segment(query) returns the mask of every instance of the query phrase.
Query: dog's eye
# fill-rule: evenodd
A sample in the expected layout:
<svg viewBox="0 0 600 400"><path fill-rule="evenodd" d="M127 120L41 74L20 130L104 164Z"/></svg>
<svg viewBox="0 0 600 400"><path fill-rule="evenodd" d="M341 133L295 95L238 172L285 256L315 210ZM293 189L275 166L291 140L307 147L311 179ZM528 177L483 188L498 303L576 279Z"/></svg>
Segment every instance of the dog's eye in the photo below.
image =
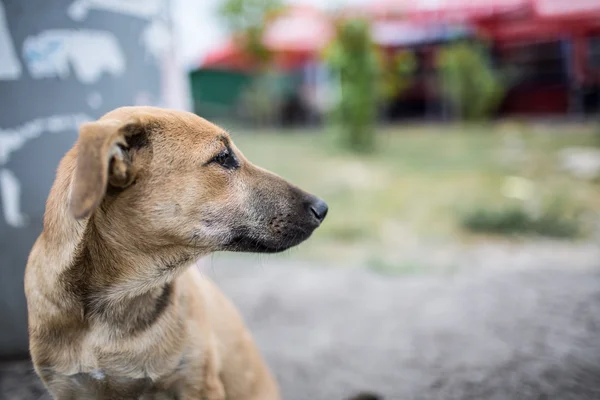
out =
<svg viewBox="0 0 600 400"><path fill-rule="evenodd" d="M225 168L230 169L234 169L240 166L237 159L228 148L213 158L212 162L220 165Z"/></svg>
<svg viewBox="0 0 600 400"><path fill-rule="evenodd" d="M227 160L229 157L229 153L226 151L217 155L213 160L215 162L221 165L225 164Z"/></svg>

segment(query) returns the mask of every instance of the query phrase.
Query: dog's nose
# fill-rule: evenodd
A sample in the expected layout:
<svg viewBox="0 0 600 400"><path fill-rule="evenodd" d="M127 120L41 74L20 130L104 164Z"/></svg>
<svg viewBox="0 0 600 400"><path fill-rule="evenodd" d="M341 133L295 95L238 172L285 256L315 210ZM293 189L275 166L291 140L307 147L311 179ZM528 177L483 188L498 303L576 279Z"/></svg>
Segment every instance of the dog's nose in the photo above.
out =
<svg viewBox="0 0 600 400"><path fill-rule="evenodd" d="M328 207L326 203L322 200L320 199L316 199L316 200L312 202L310 206L310 210L320 223L324 220L326 216L328 211Z"/></svg>

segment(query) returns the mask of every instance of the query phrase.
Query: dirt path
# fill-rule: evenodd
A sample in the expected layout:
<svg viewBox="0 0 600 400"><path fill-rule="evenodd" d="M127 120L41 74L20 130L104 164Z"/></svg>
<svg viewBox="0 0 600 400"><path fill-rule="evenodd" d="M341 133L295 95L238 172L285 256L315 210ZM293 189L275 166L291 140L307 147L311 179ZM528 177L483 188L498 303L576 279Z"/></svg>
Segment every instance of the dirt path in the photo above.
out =
<svg viewBox="0 0 600 400"><path fill-rule="evenodd" d="M432 400L600 399L600 269L537 268L501 270L495 269L453 276L384 277L362 270L322 269L270 262L233 266L226 260L218 260L204 268L241 309L282 386L286 400L341 399L356 390L376 390L388 399L407 400L415 399Z"/></svg>
<svg viewBox="0 0 600 400"><path fill-rule="evenodd" d="M374 390L392 400L435 400L600 399L600 269L563 267L491 269L454 275L438 276L385 277L366 270L309 267L273 258L262 262L237 261L220 257L202 267L238 305L280 383L286 400L341 400L358 390ZM0 366L0 398L14 400L38 400L41 394L19 368L16 364Z"/></svg>

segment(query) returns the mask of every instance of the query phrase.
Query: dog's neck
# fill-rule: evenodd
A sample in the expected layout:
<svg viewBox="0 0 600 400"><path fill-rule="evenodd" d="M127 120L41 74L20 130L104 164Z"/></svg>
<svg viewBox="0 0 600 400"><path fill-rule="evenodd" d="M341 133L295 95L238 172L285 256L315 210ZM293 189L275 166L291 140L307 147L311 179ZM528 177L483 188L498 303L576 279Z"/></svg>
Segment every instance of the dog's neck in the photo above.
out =
<svg viewBox="0 0 600 400"><path fill-rule="evenodd" d="M135 249L133 234L114 231L100 210L87 219L78 221L68 213L69 195L75 162L69 162L68 156L59 167L58 177L50 193L44 223L44 229L39 245L48 266L45 278L56 282L52 287L62 288L67 296L83 306L83 314L93 318L110 319L113 323L121 324L129 330L151 323L168 301L173 291L173 281L178 274L195 260L189 249L170 247L150 251L146 248ZM139 321L133 326L128 322L135 315Z"/></svg>
<svg viewBox="0 0 600 400"><path fill-rule="evenodd" d="M71 264L60 277L66 290L72 290L71 294L81 302L85 316L101 320L130 334L152 324L169 302L174 290L174 278L194 261L189 250L175 247L159 248L155 253L146 249L140 250L135 249L135 240L123 235L121 239L115 238L115 233L107 229L107 225L100 212L89 218ZM127 244L122 240L129 240Z"/></svg>

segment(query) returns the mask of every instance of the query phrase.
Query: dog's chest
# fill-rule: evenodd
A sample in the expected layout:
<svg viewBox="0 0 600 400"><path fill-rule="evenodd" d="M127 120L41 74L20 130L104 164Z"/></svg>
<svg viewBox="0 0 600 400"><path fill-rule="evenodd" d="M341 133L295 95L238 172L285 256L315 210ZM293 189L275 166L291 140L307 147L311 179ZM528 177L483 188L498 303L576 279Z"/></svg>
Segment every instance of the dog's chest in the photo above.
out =
<svg viewBox="0 0 600 400"><path fill-rule="evenodd" d="M130 379L106 376L100 371L94 371L92 374L81 373L70 376L64 376L56 377L51 381L50 386L57 398L74 398L84 400L118 400L122 399L135 400L175 400L179 398L178 394L179 390L176 384L168 385L161 385L161 382L154 382L148 378L140 379Z"/></svg>
<svg viewBox="0 0 600 400"><path fill-rule="evenodd" d="M115 340L109 331L96 330L93 335L84 338L80 350L80 364L77 373L87 374L96 381L107 381L113 376L123 380L138 380L147 378L155 381L174 372L182 361L183 352L170 346L165 346L160 339L152 335L142 335L138 337Z"/></svg>
<svg viewBox="0 0 600 400"><path fill-rule="evenodd" d="M65 395L74 396L78 399L116 400L121 399L156 400L164 400L177 399L178 388L181 377L180 366L182 362L182 353L167 354L162 352L159 344L150 345L147 338L141 337L124 341L110 341L99 332L95 331L94 336L83 338L76 360L68 369L63 371L55 370L54 377L49 381L59 390L65 390ZM137 346L132 346L129 340L137 340Z"/></svg>

